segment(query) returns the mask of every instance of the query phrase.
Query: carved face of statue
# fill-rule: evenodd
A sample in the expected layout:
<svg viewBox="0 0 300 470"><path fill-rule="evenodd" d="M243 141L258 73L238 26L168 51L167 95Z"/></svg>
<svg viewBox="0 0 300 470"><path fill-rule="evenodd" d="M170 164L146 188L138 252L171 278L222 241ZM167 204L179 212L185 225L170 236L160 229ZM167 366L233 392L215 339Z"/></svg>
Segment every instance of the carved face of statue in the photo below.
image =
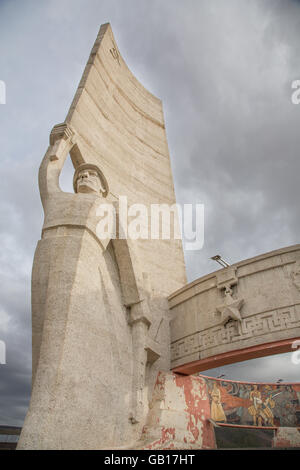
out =
<svg viewBox="0 0 300 470"><path fill-rule="evenodd" d="M105 189L104 189L98 173L92 168L85 168L79 172L77 177L76 184L77 193L90 193L94 192L98 194L101 193L101 194L105 192Z"/></svg>

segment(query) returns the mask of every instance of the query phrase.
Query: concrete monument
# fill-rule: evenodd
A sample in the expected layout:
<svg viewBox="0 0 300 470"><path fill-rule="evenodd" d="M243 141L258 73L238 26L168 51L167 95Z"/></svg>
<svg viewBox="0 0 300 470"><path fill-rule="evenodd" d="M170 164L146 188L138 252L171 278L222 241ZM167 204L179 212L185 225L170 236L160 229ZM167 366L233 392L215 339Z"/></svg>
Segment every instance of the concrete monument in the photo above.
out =
<svg viewBox="0 0 300 470"><path fill-rule="evenodd" d="M183 254L180 240L158 240L100 239L97 230L97 211L102 204L110 203L117 207L120 196L126 196L129 204L173 204L175 199L161 101L145 90L128 69L117 48L110 25L106 24L101 27L70 110L64 123L54 126L50 136L50 144L40 168L39 185L45 216L41 239L38 243L33 264L32 283L33 376L31 401L19 443L18 449L95 449L118 446L129 446L138 439L148 410L148 404L158 371L170 369L168 295L186 282ZM75 167L74 182L74 194L62 192L59 186L59 176L69 154Z"/></svg>
<svg viewBox="0 0 300 470"><path fill-rule="evenodd" d="M251 426L255 423L279 431L273 445L300 445L296 412L293 408L288 420L281 419L282 410L289 400L299 404L299 388L297 384L279 390L269 384L261 388L211 380L190 375L220 365L290 350L300 333L300 246L289 247L246 260L203 277L187 285L181 240L171 237L125 237L128 220L123 215L123 200L136 210L127 215L132 217L141 206L147 210L154 204L173 206L175 198L161 101L151 94L137 81L124 62L116 44L109 24L102 25L65 121L52 129L49 146L39 170L39 187L45 215L41 238L37 245L32 272L32 306L33 364L32 397L18 445L18 449L86 449L141 448L145 449L216 448L214 426ZM115 230L103 238L99 232L99 213L108 205L114 209L116 216ZM69 154L74 167L74 193L63 192L59 185L60 174ZM269 409L267 414L254 406L252 398L257 395ZM179 223L175 214L173 228Z"/></svg>

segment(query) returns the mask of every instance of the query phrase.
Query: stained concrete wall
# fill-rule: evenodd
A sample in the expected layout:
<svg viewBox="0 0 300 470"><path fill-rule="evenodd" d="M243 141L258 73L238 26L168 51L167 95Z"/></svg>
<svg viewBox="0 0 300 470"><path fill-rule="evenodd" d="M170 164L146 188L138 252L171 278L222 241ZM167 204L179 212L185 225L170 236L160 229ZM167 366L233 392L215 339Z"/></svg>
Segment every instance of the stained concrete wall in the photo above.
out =
<svg viewBox="0 0 300 470"><path fill-rule="evenodd" d="M188 377L170 373L164 373L162 372L158 375L152 399L150 404L148 417L145 425L143 429L142 436L137 448L148 449L211 449L215 448L215 439L213 425L209 422L210 414L210 406L209 397L205 380L201 377L190 376Z"/></svg>
<svg viewBox="0 0 300 470"><path fill-rule="evenodd" d="M260 356L288 351L292 351L291 343L300 336L300 245L295 245L258 256L241 262L198 279L169 296L169 304L172 312L171 331L171 362L173 370L184 373L195 373L225 364ZM240 314L240 320L229 318L230 312Z"/></svg>

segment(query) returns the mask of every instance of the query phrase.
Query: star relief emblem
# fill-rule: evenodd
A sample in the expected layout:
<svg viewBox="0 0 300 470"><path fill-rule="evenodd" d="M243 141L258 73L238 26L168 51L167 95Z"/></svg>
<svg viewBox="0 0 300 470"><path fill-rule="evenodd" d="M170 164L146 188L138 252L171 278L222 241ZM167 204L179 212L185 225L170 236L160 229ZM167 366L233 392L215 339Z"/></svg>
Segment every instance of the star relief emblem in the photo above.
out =
<svg viewBox="0 0 300 470"><path fill-rule="evenodd" d="M297 261L295 265L294 269L291 275L292 280L297 289L300 291L300 261Z"/></svg>
<svg viewBox="0 0 300 470"><path fill-rule="evenodd" d="M244 301L243 299L234 299L232 296L232 288L225 288L225 302L221 305L217 307L217 312L221 313L221 322L225 327L227 323L233 321L237 321L241 322L242 318L240 312L242 306Z"/></svg>

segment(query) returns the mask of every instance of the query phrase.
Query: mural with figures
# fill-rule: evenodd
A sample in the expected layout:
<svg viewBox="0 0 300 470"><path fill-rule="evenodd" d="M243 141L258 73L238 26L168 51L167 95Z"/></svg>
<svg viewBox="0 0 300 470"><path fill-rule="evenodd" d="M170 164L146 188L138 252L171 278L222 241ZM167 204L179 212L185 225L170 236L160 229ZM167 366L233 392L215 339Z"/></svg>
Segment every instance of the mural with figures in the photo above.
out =
<svg viewBox="0 0 300 470"><path fill-rule="evenodd" d="M300 427L300 384L261 384L238 382L210 378L200 375L205 379L207 386L207 391L210 401L210 407L211 419L217 422L227 424L234 425L268 427Z"/></svg>

